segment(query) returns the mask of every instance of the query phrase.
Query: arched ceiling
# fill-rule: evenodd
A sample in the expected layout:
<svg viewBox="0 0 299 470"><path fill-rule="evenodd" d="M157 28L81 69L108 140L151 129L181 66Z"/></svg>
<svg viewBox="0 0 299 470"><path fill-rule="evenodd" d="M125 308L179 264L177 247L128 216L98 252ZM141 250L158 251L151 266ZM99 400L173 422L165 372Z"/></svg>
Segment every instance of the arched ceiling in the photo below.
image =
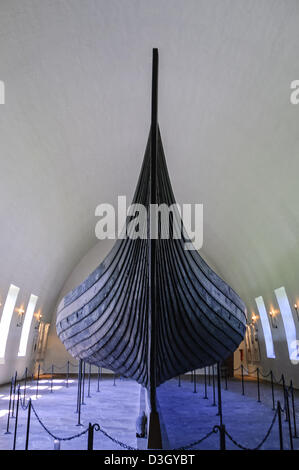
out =
<svg viewBox="0 0 299 470"><path fill-rule="evenodd" d="M268 294L270 301L274 288L284 285L295 297L299 270L298 241L299 215L299 107L290 104L290 82L299 78L299 1L175 0L21 0L2 0L0 7L0 79L6 83L6 104L0 106L0 195L0 221L1 298L5 296L10 282L39 296L42 309L51 314L61 288L72 269L96 242L94 209L101 202L115 203L118 195L126 195L131 199L139 172L149 129L150 115L151 47L158 47L160 52L159 119L170 175L178 202L204 203L204 255L251 307L255 296Z"/></svg>

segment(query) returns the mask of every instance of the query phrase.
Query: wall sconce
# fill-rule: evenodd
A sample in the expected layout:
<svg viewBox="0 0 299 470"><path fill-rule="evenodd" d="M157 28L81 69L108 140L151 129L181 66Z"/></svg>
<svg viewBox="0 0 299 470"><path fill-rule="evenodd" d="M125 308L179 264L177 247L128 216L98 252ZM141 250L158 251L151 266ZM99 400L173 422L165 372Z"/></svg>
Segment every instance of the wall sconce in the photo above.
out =
<svg viewBox="0 0 299 470"><path fill-rule="evenodd" d="M256 332L258 332L258 330L257 321L259 317L253 313L251 319L252 317L252 323L254 326Z"/></svg>
<svg viewBox="0 0 299 470"><path fill-rule="evenodd" d="M25 311L22 305L21 307L20 307L16 309L15 309L18 313L17 327L21 327L23 323L23 320Z"/></svg>
<svg viewBox="0 0 299 470"><path fill-rule="evenodd" d="M247 322L247 326L249 327L253 326L255 331L255 332L259 332L258 331L257 321L259 317L253 313L252 313L251 317L251 321L249 321Z"/></svg>
<svg viewBox="0 0 299 470"><path fill-rule="evenodd" d="M276 317L276 312L273 310L272 309L269 313L271 321L271 324L273 328L277 328Z"/></svg>
<svg viewBox="0 0 299 470"><path fill-rule="evenodd" d="M294 304L294 308L296 312L297 318L298 322L299 320L299 311L298 313L299 308L298 308L297 304Z"/></svg>
<svg viewBox="0 0 299 470"><path fill-rule="evenodd" d="M42 314L41 315L40 311L39 311L35 313L34 314L35 319L36 317L37 323L35 327L36 330L38 330L41 322Z"/></svg>

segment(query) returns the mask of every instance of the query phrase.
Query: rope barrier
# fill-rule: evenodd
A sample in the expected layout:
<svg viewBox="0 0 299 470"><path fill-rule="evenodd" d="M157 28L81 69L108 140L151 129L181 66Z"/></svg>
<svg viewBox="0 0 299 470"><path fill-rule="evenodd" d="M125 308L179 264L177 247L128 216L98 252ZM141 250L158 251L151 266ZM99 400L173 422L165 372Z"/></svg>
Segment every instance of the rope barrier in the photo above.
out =
<svg viewBox="0 0 299 470"><path fill-rule="evenodd" d="M69 441L79 437L87 433L88 431L88 427L83 431L80 433L76 434L72 436L66 437L59 437L53 434L46 426L38 415L32 403L31 402L31 406L34 413L38 421L45 431L54 439L61 441Z"/></svg>
<svg viewBox="0 0 299 470"><path fill-rule="evenodd" d="M217 433L218 432L215 427L213 429L200 439L182 447L176 448L172 450L186 450L190 449L190 448L200 444L201 443L213 434Z"/></svg>
<svg viewBox="0 0 299 470"><path fill-rule="evenodd" d="M69 441L80 437L88 432L89 428L87 427L86 429L79 433L68 437L60 437L53 434L42 421L34 407L32 403L31 404L32 410L34 413L38 421L44 430L54 439L61 441ZM102 428L98 428L100 429L96 429L99 431L108 438L119 446L128 450L137 450L139 449L133 447L118 440L110 435L104 430ZM24 409L28 408L29 401L27 405Z"/></svg>
<svg viewBox="0 0 299 470"><path fill-rule="evenodd" d="M243 450L251 451L254 450L259 450L266 441L268 438L272 430L277 417L278 411L276 410L273 417L271 424L267 432L261 442L256 447L252 448L250 448L246 447L239 443L225 430L225 433L230 440L239 448Z"/></svg>
<svg viewBox="0 0 299 470"><path fill-rule="evenodd" d="M108 438L115 443L121 447L126 449L129 450L137 450L139 449L129 446L129 445L122 442L116 439L111 436L105 431L101 428L100 427L99 431Z"/></svg>
<svg viewBox="0 0 299 470"><path fill-rule="evenodd" d="M25 392L24 394L24 399L20 398L20 403L21 407L24 411L27 410L30 403L33 412L37 420L46 433L58 441L69 441L82 436L89 431L89 426L81 432L71 436L65 437L60 437L53 434L43 422L39 416L30 399L26 405ZM268 438L272 430L278 415L278 407L273 416L272 421L262 441L254 448L250 448L243 445L234 439L230 433L224 428L224 433L230 440L235 446L243 450L259 450L264 444ZM242 368L242 371L246 371L249 375L259 373L264 377L268 377L271 373L272 389L274 381L277 384L283 383L285 393L288 395L293 391L292 385L286 386L283 374L278 382L271 371L267 374L263 374L258 367L254 371L250 371L241 364L239 367L232 370L236 371ZM220 430L219 426L214 426L213 429L201 438L187 445L172 450L186 450L198 445ZM113 437L106 431L98 426L98 429L103 435L122 448L129 450L139 450ZM65 365L59 366L51 366L52 377L53 375L53 367L60 370L68 366L78 367L68 361ZM18 379L18 382L22 381L25 375L29 379L28 369L26 369L22 377ZM280 406L280 410L283 414L284 409ZM46 368L43 373L47 372ZM224 440L224 446L225 444L225 438Z"/></svg>

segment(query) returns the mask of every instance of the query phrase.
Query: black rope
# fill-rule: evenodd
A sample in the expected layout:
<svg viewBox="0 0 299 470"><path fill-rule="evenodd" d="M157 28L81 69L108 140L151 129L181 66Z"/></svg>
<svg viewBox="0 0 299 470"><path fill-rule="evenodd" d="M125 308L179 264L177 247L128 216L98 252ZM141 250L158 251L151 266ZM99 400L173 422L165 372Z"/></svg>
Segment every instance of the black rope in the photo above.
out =
<svg viewBox="0 0 299 470"><path fill-rule="evenodd" d="M230 440L239 448L243 450L248 450L246 451L255 450L259 450L266 441L268 438L271 432L273 427L276 420L277 414L278 414L278 410L276 410L273 417L271 424L267 432L262 440L256 447L252 448L250 448L246 447L239 443L225 430L225 433Z"/></svg>
<svg viewBox="0 0 299 470"><path fill-rule="evenodd" d="M139 449L130 446L116 439L111 436L105 431L101 428L100 427L99 431L112 441L121 447L126 449L129 450L137 450Z"/></svg>
<svg viewBox="0 0 299 470"><path fill-rule="evenodd" d="M45 431L54 439L61 441L69 441L73 439L77 438L87 433L89 428L88 427L83 431L82 432L72 436L66 437L59 437L53 434L46 426L38 415L32 403L31 402L32 409L38 421Z"/></svg>
<svg viewBox="0 0 299 470"><path fill-rule="evenodd" d="M176 448L172 450L187 450L190 448L200 444L201 443L213 434L217 433L217 429L214 427L213 429L200 439L182 447Z"/></svg>

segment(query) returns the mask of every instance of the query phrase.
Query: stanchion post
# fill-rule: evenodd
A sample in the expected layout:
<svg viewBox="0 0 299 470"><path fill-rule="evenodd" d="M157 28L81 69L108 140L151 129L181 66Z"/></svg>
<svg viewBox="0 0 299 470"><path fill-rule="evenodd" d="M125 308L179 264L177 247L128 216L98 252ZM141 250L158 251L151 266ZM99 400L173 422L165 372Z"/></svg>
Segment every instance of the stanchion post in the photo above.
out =
<svg viewBox="0 0 299 470"><path fill-rule="evenodd" d="M70 364L68 360L67 363L67 367L66 382L66 386L68 389L69 374L69 368Z"/></svg>
<svg viewBox="0 0 299 470"><path fill-rule="evenodd" d="M81 371L82 381L82 405L86 405L85 401L84 403L85 389L85 371L86 365L84 361L83 362L83 374Z"/></svg>
<svg viewBox="0 0 299 470"><path fill-rule="evenodd" d="M52 363L51 370L51 382L50 391L52 394L53 390L53 380L54 370L54 366Z"/></svg>
<svg viewBox="0 0 299 470"><path fill-rule="evenodd" d="M15 399L16 392L17 380L17 370L15 373L13 387L13 397L12 408L12 412L11 417L14 418Z"/></svg>
<svg viewBox="0 0 299 470"><path fill-rule="evenodd" d="M38 391L39 383L40 369L40 365L39 363L38 368L37 380L36 385L36 399L38 396Z"/></svg>
<svg viewBox="0 0 299 470"><path fill-rule="evenodd" d="M228 378L227 367L225 367L225 390L228 390Z"/></svg>
<svg viewBox="0 0 299 470"><path fill-rule="evenodd" d="M259 368L256 369L257 375L257 386L258 400L256 401L261 402L260 397L260 388L259 373Z"/></svg>
<svg viewBox="0 0 299 470"><path fill-rule="evenodd" d="M220 428L220 450L226 450L225 432L225 425L221 424L219 428Z"/></svg>
<svg viewBox="0 0 299 470"><path fill-rule="evenodd" d="M204 367L204 386L205 394L203 398L206 399L208 399L207 392L207 378L206 367Z"/></svg>
<svg viewBox="0 0 299 470"><path fill-rule="evenodd" d="M90 388L91 372L91 364L89 364L88 380L88 393L87 397L91 398L89 397L91 397L90 392Z"/></svg>
<svg viewBox="0 0 299 470"><path fill-rule="evenodd" d="M296 438L298 438L297 432L296 419L295 404L294 397L294 393L292 380L291 379L290 386L291 392L292 410L293 417L294 433L293 437Z"/></svg>
<svg viewBox="0 0 299 470"><path fill-rule="evenodd" d="M243 364L241 364L241 373L242 389L242 395L245 395L244 384L244 375Z"/></svg>
<svg viewBox="0 0 299 470"><path fill-rule="evenodd" d="M23 400L24 406L25 404L26 397L26 393L27 377L27 372L28 370L26 366L25 370L25 374L24 387Z"/></svg>
<svg viewBox="0 0 299 470"><path fill-rule="evenodd" d="M279 435L280 446L280 450L283 450L283 440L282 423L281 408L280 401L278 401L277 404L278 419Z"/></svg>
<svg viewBox="0 0 299 470"><path fill-rule="evenodd" d="M13 378L12 376L10 387L10 392L9 405L7 421L7 425L5 434L11 434L11 432L9 430L10 419L11 409L12 396L13 386Z"/></svg>
<svg viewBox="0 0 299 470"><path fill-rule="evenodd" d="M17 397L16 413L15 422L14 436L13 445L13 450L15 450L16 446L17 429L18 423L19 404L20 398L20 385L18 386Z"/></svg>
<svg viewBox="0 0 299 470"><path fill-rule="evenodd" d="M116 386L116 375L114 372L114 379L113 386Z"/></svg>
<svg viewBox="0 0 299 470"><path fill-rule="evenodd" d="M97 392L101 391L100 390L99 386L100 378L100 367L98 367L97 382Z"/></svg>
<svg viewBox="0 0 299 470"><path fill-rule="evenodd" d="M30 397L28 404L27 422L26 433L25 450L28 450L29 440L30 427L31 411L32 402L31 404L31 399Z"/></svg>
<svg viewBox="0 0 299 470"><path fill-rule="evenodd" d="M87 450L93 450L93 445L94 433L94 429L91 423L89 423L88 432L88 445Z"/></svg>
<svg viewBox="0 0 299 470"><path fill-rule="evenodd" d="M194 386L193 393L197 393L197 390L196 385L197 387L196 378L196 370L194 370L193 373L193 382Z"/></svg>
<svg viewBox="0 0 299 470"><path fill-rule="evenodd" d="M288 391L286 387L285 390L285 396L287 412L288 423L289 437L290 445L290 449L293 450L293 440L292 433L291 422L290 413L289 404Z"/></svg>
<svg viewBox="0 0 299 470"><path fill-rule="evenodd" d="M178 378L178 387L181 387L181 375L179 375Z"/></svg>
<svg viewBox="0 0 299 470"><path fill-rule="evenodd" d="M80 379L79 381L80 377L80 359L78 363L77 381L77 402L76 413L78 413L79 409L79 393Z"/></svg>
<svg viewBox="0 0 299 470"><path fill-rule="evenodd" d="M217 380L218 398L218 411L217 415L219 415L220 421L220 427L221 427L223 423L222 414L222 406L221 387L221 378L220 374L221 374L220 364L218 361L217 366Z"/></svg>
<svg viewBox="0 0 299 470"><path fill-rule="evenodd" d="M272 409L274 412L275 408L275 401L274 390L274 386L273 373L271 369L270 373L271 379L271 384L272 400Z"/></svg>
<svg viewBox="0 0 299 470"><path fill-rule="evenodd" d="M285 416L285 420L287 423L288 419L288 413L286 399L286 390L284 374L282 374L281 378L282 382L283 392L284 402Z"/></svg>
<svg viewBox="0 0 299 470"><path fill-rule="evenodd" d="M211 383L211 379L210 366L208 366L208 384L210 387Z"/></svg>
<svg viewBox="0 0 299 470"><path fill-rule="evenodd" d="M81 396L82 378L82 359L79 360L78 380L78 390L77 403L78 415L78 419L77 426L82 426L81 421L80 423L81 413Z"/></svg>
<svg viewBox="0 0 299 470"><path fill-rule="evenodd" d="M215 395L215 380L214 365L212 367L212 375L213 391L213 402L212 406L216 406Z"/></svg>

